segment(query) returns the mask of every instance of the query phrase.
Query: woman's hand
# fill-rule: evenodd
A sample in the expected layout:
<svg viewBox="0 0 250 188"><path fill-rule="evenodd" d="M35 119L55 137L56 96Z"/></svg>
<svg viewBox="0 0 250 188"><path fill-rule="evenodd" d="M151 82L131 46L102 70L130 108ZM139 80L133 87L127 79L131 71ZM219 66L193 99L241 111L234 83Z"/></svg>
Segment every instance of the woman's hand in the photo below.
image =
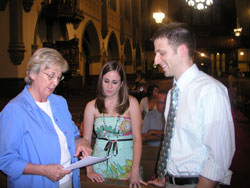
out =
<svg viewBox="0 0 250 188"><path fill-rule="evenodd" d="M158 187L165 187L165 178L160 179L160 180L157 178L153 179L155 180L151 180L146 183L151 184L152 184Z"/></svg>
<svg viewBox="0 0 250 188"><path fill-rule="evenodd" d="M87 172L87 176L92 182L96 182L101 183L105 181L105 180L102 175L95 172L92 167L88 167Z"/></svg>
<svg viewBox="0 0 250 188"><path fill-rule="evenodd" d="M147 183L143 181L142 180L140 177L139 172L134 172L136 173L131 172L124 180L126 180L130 179L130 186L128 187L133 188L139 188L141 187L140 183L141 184L147 185Z"/></svg>
<svg viewBox="0 0 250 188"><path fill-rule="evenodd" d="M51 164L47 165L43 165L43 175L52 181L55 182L61 179L67 174L71 173L71 170L68 170L64 169L64 167L60 165L56 164Z"/></svg>
<svg viewBox="0 0 250 188"><path fill-rule="evenodd" d="M76 153L74 154L74 158L75 157L79 156L80 152L82 155L81 157L80 155L80 159L81 159L86 157L90 155L91 155L92 151L91 147L89 145L88 141L82 138L77 138L75 142L76 142Z"/></svg>

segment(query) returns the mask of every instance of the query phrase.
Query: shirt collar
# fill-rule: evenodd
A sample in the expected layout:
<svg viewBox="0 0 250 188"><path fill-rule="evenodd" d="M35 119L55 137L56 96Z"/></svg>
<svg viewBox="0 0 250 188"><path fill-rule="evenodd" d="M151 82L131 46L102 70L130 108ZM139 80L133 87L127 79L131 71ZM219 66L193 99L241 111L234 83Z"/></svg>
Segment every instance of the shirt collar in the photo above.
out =
<svg viewBox="0 0 250 188"><path fill-rule="evenodd" d="M175 83L181 92L194 78L198 76L199 72L200 72L196 64L194 64L182 74L178 80L177 82L175 78L174 79L174 85Z"/></svg>
<svg viewBox="0 0 250 188"><path fill-rule="evenodd" d="M37 106L36 102L31 94L28 90L28 88L31 86L27 84L26 86L25 84L25 87L23 91L25 99L26 99L28 104L29 104L31 108L38 108L38 104ZM49 100L51 104L51 101L50 100L51 96L52 95L48 96L48 102Z"/></svg>

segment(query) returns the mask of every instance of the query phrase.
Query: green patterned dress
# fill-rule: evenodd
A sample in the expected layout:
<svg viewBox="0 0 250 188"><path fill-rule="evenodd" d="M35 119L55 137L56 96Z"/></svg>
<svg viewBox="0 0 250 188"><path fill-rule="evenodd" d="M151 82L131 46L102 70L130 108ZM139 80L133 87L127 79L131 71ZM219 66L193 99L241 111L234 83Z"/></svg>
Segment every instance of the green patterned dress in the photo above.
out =
<svg viewBox="0 0 250 188"><path fill-rule="evenodd" d="M95 118L94 125L94 129L97 135L96 141L93 152L93 156L103 157L112 156L108 160L94 165L93 166L94 171L100 174L105 178L118 179L123 179L128 176L130 172L132 167L133 153L133 146L132 133L131 122L130 118L120 117L106 117L102 116L103 117Z"/></svg>

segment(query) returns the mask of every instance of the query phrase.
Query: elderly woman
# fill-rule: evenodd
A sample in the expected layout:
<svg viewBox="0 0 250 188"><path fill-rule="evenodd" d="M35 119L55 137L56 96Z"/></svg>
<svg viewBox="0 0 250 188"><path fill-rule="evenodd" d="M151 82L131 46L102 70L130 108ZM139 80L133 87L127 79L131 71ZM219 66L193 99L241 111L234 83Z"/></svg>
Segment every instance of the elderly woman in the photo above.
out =
<svg viewBox="0 0 250 188"><path fill-rule="evenodd" d="M8 187L29 187L43 188L47 187L51 188L62 187L80 187L79 170L67 170L64 168L77 161L78 157L81 153L81 158L90 154L91 150L85 140L79 138L79 132L73 121L66 102L64 98L53 94L53 92L58 84L63 78L62 72L67 71L68 65L66 61L56 50L47 48L41 48L36 51L27 63L27 67L25 81L27 84L22 92L8 103L3 110L0 115L0 170L7 174L7 181Z"/></svg>

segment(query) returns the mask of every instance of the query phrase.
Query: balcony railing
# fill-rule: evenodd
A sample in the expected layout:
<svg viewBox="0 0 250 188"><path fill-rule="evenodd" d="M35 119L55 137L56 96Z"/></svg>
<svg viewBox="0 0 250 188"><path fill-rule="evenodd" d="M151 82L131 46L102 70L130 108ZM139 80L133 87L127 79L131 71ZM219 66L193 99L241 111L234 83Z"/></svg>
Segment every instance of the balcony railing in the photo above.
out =
<svg viewBox="0 0 250 188"><path fill-rule="evenodd" d="M82 10L78 9L77 2L77 0L47 0L42 3L44 14L48 19L58 19L64 22L69 23L71 23L75 26L73 27L77 27L84 18L84 14Z"/></svg>

